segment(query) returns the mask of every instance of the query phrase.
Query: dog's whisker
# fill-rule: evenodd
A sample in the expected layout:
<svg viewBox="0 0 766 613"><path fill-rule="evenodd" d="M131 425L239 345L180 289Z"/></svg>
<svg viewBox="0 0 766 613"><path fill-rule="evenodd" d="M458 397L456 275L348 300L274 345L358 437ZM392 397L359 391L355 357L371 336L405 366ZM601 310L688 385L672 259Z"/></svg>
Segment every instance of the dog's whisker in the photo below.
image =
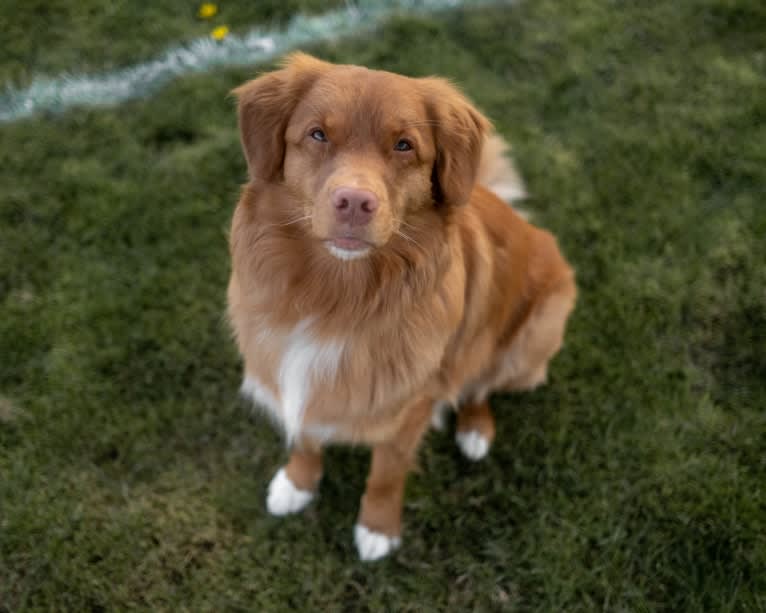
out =
<svg viewBox="0 0 766 613"><path fill-rule="evenodd" d="M309 220L314 216L310 214L308 215L302 216L295 219L293 219L284 223L276 224L273 225L277 226L286 226L301 222L302 221Z"/></svg>
<svg viewBox="0 0 766 613"><path fill-rule="evenodd" d="M423 249L423 247L420 243L410 236L408 235L404 232L400 230L396 230L395 233L396 234L401 237L410 242L418 247L418 248Z"/></svg>
<svg viewBox="0 0 766 613"><path fill-rule="evenodd" d="M420 120L411 122L404 124L404 127L411 127L423 125L430 125L441 126L442 122L435 120Z"/></svg>
<svg viewBox="0 0 766 613"><path fill-rule="evenodd" d="M289 220L285 222L268 224L261 226L261 231L266 231L278 228L282 228L312 219L312 215L306 215L297 218Z"/></svg>
<svg viewBox="0 0 766 613"><path fill-rule="evenodd" d="M401 225L416 231L418 230L418 228L410 223L402 219L397 219L396 221Z"/></svg>
<svg viewBox="0 0 766 613"><path fill-rule="evenodd" d="M400 226L403 226L416 232L420 232L420 228L410 223L404 219L402 218L395 217L394 220L395 223Z"/></svg>

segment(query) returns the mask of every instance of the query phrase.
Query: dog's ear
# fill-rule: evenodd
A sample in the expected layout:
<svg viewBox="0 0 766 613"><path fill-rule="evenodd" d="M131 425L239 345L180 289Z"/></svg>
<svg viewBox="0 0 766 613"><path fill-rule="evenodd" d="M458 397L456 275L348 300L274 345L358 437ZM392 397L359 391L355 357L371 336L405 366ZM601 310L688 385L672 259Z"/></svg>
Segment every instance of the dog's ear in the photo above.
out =
<svg viewBox="0 0 766 613"><path fill-rule="evenodd" d="M277 179L282 170L285 150L285 131L291 115L299 102L319 76L332 65L302 53L293 53L286 58L281 69L261 76L242 85L231 92L237 97L240 136L251 180L271 181Z"/></svg>
<svg viewBox="0 0 766 613"><path fill-rule="evenodd" d="M433 172L434 188L434 198L439 203L449 205L461 205L467 203L476 181L482 149L485 137L490 128L490 122L448 81L438 78L420 79L426 95L426 105L429 115L429 119L433 124L436 149L436 159Z"/></svg>

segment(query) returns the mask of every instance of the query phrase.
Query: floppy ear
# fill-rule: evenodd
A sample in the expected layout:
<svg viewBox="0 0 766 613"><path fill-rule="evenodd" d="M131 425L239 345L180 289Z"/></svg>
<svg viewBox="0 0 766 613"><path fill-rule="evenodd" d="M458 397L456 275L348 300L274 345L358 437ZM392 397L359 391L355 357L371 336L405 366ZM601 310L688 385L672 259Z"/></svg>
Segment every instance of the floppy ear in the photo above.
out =
<svg viewBox="0 0 766 613"><path fill-rule="evenodd" d="M329 68L330 64L303 53L295 53L288 56L283 64L283 68L250 81L233 90L238 102L238 112L241 143L247 162L251 180L271 181L276 179L281 173L285 150L284 134L291 115L299 102L320 74Z"/></svg>
<svg viewBox="0 0 766 613"><path fill-rule="evenodd" d="M433 123L436 148L436 160L433 173L434 181L434 196L436 201L448 205L462 205L468 202L472 190L475 184L485 136L490 128L490 122L448 81L438 78L421 79L426 91L426 103L430 119Z"/></svg>

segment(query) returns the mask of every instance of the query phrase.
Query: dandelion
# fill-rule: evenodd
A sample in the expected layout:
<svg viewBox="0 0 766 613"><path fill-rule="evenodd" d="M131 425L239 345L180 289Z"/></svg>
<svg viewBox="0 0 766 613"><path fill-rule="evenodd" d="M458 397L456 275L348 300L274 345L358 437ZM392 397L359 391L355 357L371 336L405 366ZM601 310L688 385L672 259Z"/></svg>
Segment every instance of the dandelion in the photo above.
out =
<svg viewBox="0 0 766 613"><path fill-rule="evenodd" d="M212 38L218 41L223 40L229 33L229 29L227 25L219 26L212 30L211 34Z"/></svg>
<svg viewBox="0 0 766 613"><path fill-rule="evenodd" d="M198 12L198 16L203 19L209 19L216 15L218 11L218 6L213 3L203 3L199 8Z"/></svg>

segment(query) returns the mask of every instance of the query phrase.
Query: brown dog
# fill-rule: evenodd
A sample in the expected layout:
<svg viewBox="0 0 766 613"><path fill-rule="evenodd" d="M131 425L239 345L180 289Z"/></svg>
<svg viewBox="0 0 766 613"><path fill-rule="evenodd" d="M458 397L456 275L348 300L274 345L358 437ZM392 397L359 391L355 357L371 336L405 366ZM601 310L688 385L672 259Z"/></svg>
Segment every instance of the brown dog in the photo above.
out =
<svg viewBox="0 0 766 613"><path fill-rule="evenodd" d="M293 54L280 69L237 88L241 137L250 175L235 212L231 232L232 273L228 291L229 315L245 365L244 391L282 425L292 451L287 465L279 470L269 486L267 507L276 516L299 511L312 499L322 473L321 446L331 441L372 445L372 463L355 530L355 541L362 560L382 558L400 543L402 498L406 476L435 407L452 406L458 409L456 439L464 454L475 460L485 456L496 431L486 397L494 390L530 390L545 381L548 362L561 347L565 324L577 296L572 272L549 233L531 226L485 185L494 173L495 192L508 195L521 189L497 137L488 136L489 123L452 85L438 78L415 79L360 67L332 65L303 54Z"/></svg>

